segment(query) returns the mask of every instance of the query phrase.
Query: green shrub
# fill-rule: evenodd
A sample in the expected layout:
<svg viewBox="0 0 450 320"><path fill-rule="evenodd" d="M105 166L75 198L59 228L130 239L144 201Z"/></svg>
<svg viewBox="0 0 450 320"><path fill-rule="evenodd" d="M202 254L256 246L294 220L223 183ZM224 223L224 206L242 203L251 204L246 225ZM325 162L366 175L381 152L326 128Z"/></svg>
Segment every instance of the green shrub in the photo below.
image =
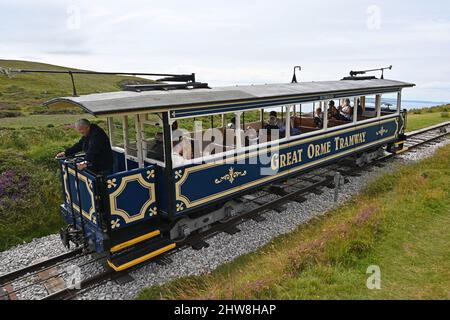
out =
<svg viewBox="0 0 450 320"><path fill-rule="evenodd" d="M30 153L24 154L22 150L10 148L5 150L0 146L0 175L2 175L2 192L13 193L4 197L0 197L0 252L14 245L42 236L56 232L62 224L59 214L59 205L62 201L60 180L56 165L52 159L58 147L57 142L44 145L35 145ZM7 144L14 147L14 141L18 141L35 136L34 132L11 131L7 136L3 131L1 138L15 136ZM20 183L27 183L19 190L15 190L10 182L18 177ZM9 180L5 180L5 174L9 176L11 172L15 173ZM30 148L25 143L19 142L25 147Z"/></svg>
<svg viewBox="0 0 450 320"><path fill-rule="evenodd" d="M450 116L449 112L442 112L441 115L442 118L449 118Z"/></svg>
<svg viewBox="0 0 450 320"><path fill-rule="evenodd" d="M0 118L11 118L23 116L24 115L20 112L16 111L0 111Z"/></svg>

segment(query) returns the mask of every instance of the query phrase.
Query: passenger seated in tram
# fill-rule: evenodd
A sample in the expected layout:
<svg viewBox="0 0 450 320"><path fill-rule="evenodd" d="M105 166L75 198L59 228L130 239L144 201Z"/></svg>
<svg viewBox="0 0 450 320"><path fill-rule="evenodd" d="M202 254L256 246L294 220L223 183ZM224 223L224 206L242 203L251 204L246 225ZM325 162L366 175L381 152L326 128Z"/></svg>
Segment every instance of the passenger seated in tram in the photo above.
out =
<svg viewBox="0 0 450 320"><path fill-rule="evenodd" d="M184 164L188 160L192 160L192 146L190 138L186 136L181 132L176 132L178 129L178 123L176 120L172 125L173 136L174 140L173 143L172 155L173 165L178 166Z"/></svg>
<svg viewBox="0 0 450 320"><path fill-rule="evenodd" d="M236 129L236 118L234 117L229 121L231 122L227 124L227 128L230 129Z"/></svg>
<svg viewBox="0 0 450 320"><path fill-rule="evenodd" d="M295 127L294 125L295 124L291 122L291 126L290 135L292 136L296 136L301 134L301 130L300 129Z"/></svg>
<svg viewBox="0 0 450 320"><path fill-rule="evenodd" d="M271 119L273 117L274 117L276 121L276 125L280 131L285 131L285 126L283 120L279 119L276 111L271 111L269 115Z"/></svg>
<svg viewBox="0 0 450 320"><path fill-rule="evenodd" d="M172 158L174 166L176 166L183 165L186 161L187 160L191 160L192 158L192 147L191 142L187 137L181 136L178 142L175 142L172 153Z"/></svg>
<svg viewBox="0 0 450 320"><path fill-rule="evenodd" d="M255 129L250 126L248 126L245 132L246 146L251 146L256 145L259 143L259 139L258 134Z"/></svg>
<svg viewBox="0 0 450 320"><path fill-rule="evenodd" d="M322 109L323 108L319 107L315 110L314 115L314 123L318 129L323 127L323 114Z"/></svg>
<svg viewBox="0 0 450 320"><path fill-rule="evenodd" d="M357 105L357 114L358 116L362 116L364 112L361 102L360 98L359 100L358 98Z"/></svg>
<svg viewBox="0 0 450 320"><path fill-rule="evenodd" d="M348 99L345 99L343 105L339 108L340 110L339 114L340 118L339 120L350 121L354 120L353 119L353 109L351 106L350 99L346 98Z"/></svg>
<svg viewBox="0 0 450 320"><path fill-rule="evenodd" d="M272 111L271 114L271 115L267 124L265 124L264 129L266 129L268 135L271 135L272 130L279 130L281 131L279 126L278 124L279 122L276 116L272 115Z"/></svg>
<svg viewBox="0 0 450 320"><path fill-rule="evenodd" d="M164 161L163 157L164 153L163 137L163 133L160 132L156 133L155 138L151 143L149 147L149 149L147 153L147 158L148 158L160 161Z"/></svg>
<svg viewBox="0 0 450 320"><path fill-rule="evenodd" d="M333 119L337 120L339 117L339 113L338 109L335 107L335 103L332 99L328 104L328 117L329 119Z"/></svg>

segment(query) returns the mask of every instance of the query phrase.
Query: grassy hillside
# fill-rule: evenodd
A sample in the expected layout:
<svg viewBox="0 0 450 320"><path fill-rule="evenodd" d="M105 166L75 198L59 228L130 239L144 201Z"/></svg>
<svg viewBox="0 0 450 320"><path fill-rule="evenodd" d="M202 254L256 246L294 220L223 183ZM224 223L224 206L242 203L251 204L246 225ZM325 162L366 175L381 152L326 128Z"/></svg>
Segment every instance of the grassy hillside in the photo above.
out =
<svg viewBox="0 0 450 320"><path fill-rule="evenodd" d="M397 172L385 175L370 183L362 194L354 198L348 203L325 216L300 227L293 233L280 237L257 252L243 256L207 275L179 279L165 285L148 288L139 295L139 299L450 299L450 234L448 230L450 219L450 146L446 146L430 159L400 168ZM374 265L379 266L381 271L381 290L369 290L366 284L370 274L367 274L368 267Z"/></svg>
<svg viewBox="0 0 450 320"><path fill-rule="evenodd" d="M72 85L69 75L60 74L16 74L11 79L3 75L0 77L0 110L19 110L27 112L42 110L42 103L52 98L62 96L68 96L72 95ZM74 75L77 91L79 95L100 92L116 91L120 90L120 84L126 81L137 80L133 77L129 77L102 75ZM23 61L7 60L0 60L0 67L18 69L64 70L76 70L76 69L40 63ZM141 79L142 83L148 80Z"/></svg>
<svg viewBox="0 0 450 320"><path fill-rule="evenodd" d="M413 131L434 125L444 122L450 121L450 105L446 105L442 106L438 106L424 109L418 109L412 110L408 113L408 117L407 126L408 131Z"/></svg>

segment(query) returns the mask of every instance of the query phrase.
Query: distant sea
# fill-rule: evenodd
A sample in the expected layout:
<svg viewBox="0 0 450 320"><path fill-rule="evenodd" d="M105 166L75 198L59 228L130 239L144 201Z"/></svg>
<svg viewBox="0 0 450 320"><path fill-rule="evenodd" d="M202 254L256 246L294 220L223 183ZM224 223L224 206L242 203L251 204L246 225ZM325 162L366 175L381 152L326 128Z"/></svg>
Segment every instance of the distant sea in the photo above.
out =
<svg viewBox="0 0 450 320"><path fill-rule="evenodd" d="M442 102L430 101L410 100L402 100L402 109L409 109L407 110L414 109L420 109L424 108L437 106L449 104L449 102ZM396 99L382 99L382 103L389 103L393 105L396 105L397 103Z"/></svg>
<svg viewBox="0 0 450 320"><path fill-rule="evenodd" d="M408 109L406 110L415 109L420 109L430 107L439 106L449 104L449 102L426 101L418 100L403 100L402 98L402 109ZM393 98L382 98L382 105L389 104L393 105L391 106L396 106L397 102L397 100ZM375 101L373 98L367 98L367 101L368 105L374 105Z"/></svg>

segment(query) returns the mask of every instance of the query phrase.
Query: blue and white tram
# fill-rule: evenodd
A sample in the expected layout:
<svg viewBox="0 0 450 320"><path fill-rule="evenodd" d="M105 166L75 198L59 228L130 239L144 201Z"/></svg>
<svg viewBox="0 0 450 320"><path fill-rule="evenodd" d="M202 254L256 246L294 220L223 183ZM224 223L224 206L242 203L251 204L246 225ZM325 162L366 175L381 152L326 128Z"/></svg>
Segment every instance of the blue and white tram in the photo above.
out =
<svg viewBox="0 0 450 320"><path fill-rule="evenodd" d="M349 156L354 156L361 164L379 156L385 150L393 152L402 147L407 113L401 109L401 92L414 84L397 81L373 78L360 80L351 79L336 81L294 83L160 91L118 92L94 94L78 97L59 98L49 101L48 105L77 105L94 116L106 117L114 155L114 172L107 176L98 176L88 171L77 171L75 163L83 159L60 160L64 199L61 209L62 215L69 226L62 233L63 241L87 245L95 251L109 253L109 264L115 271L121 271L175 248L178 240L221 220L241 210L232 199L267 185ZM277 120L284 128L283 134L267 134L266 123L268 111L278 109ZM338 107L345 99L350 103L352 113L349 120L333 116L330 100ZM199 119L208 119L209 131L197 125L181 131L183 123L199 123ZM381 107L384 97L395 97L397 103L394 109ZM313 118L318 108L323 112L320 125ZM252 113L260 118L246 123L245 116ZM226 126L229 118L233 119L233 126Z"/></svg>

